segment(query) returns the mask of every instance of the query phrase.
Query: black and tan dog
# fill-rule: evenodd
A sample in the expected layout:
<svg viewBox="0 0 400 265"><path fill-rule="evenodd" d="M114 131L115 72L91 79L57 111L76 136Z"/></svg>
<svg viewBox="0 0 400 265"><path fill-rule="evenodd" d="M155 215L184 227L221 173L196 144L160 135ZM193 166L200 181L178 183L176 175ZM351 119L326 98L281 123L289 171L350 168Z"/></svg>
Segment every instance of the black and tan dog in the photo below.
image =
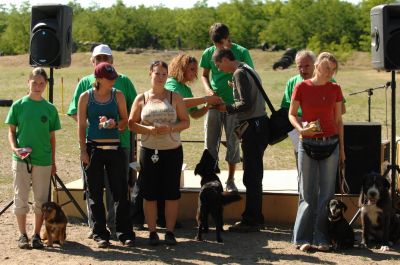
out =
<svg viewBox="0 0 400 265"><path fill-rule="evenodd" d="M222 184L218 176L214 172L216 162L214 158L209 154L208 150L205 150L200 162L196 167L194 173L201 176L201 189L199 194L197 214L196 218L198 223L198 231L196 239L200 241L202 240L202 233L207 233L209 228L208 223L208 216L211 215L215 223L216 229L216 240L219 242L223 242L221 235L223 228L223 206L241 199L241 196L237 193L224 192Z"/></svg>
<svg viewBox="0 0 400 265"><path fill-rule="evenodd" d="M359 205L361 208L362 236L361 247L371 247L371 243L380 244L380 248L383 252L389 250L389 237L391 226L391 219L393 214L391 199L389 191L390 187L390 184L388 180L377 173L370 173L363 177L362 189L359 200Z"/></svg>
<svg viewBox="0 0 400 265"><path fill-rule="evenodd" d="M59 205L54 202L47 202L42 205L42 210L45 226L45 231L42 237L44 241L47 239L46 245L52 247L54 242L60 243L58 244L63 247L66 237L66 233L67 219L65 214Z"/></svg>
<svg viewBox="0 0 400 265"><path fill-rule="evenodd" d="M327 203L328 225L328 233L334 251L335 250L342 250L352 248L354 244L354 232L352 228L342 214L347 210L347 206L341 201L337 199L333 198Z"/></svg>

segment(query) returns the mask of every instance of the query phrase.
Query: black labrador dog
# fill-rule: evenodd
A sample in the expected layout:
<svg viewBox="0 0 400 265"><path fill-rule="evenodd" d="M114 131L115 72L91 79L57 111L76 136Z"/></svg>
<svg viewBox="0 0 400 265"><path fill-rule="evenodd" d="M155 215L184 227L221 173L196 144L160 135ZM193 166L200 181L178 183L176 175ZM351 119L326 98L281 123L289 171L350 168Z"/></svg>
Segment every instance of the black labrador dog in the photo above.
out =
<svg viewBox="0 0 400 265"><path fill-rule="evenodd" d="M390 184L388 180L377 173L373 172L364 176L363 180L361 193L359 199L359 207L361 208L362 236L361 247L371 247L372 242L381 245L380 251L385 251L389 250L389 240L391 225L391 220L394 213L392 207L391 197L389 192Z"/></svg>
<svg viewBox="0 0 400 265"><path fill-rule="evenodd" d="M223 206L241 199L241 196L237 193L224 192L222 184L219 178L215 173L215 168L216 162L207 149L204 151L200 161L196 166L194 174L201 176L201 188L198 199L198 206L196 219L198 223L198 232L196 238L199 242L203 240L202 233L207 233L209 228L208 223L208 216L211 215L215 223L216 229L216 240L219 242L223 242L221 235L223 228Z"/></svg>
<svg viewBox="0 0 400 265"><path fill-rule="evenodd" d="M342 214L347 210L347 206L341 201L337 199L333 198L327 203L328 225L328 234L334 251L348 249L354 247L354 232L352 228Z"/></svg>

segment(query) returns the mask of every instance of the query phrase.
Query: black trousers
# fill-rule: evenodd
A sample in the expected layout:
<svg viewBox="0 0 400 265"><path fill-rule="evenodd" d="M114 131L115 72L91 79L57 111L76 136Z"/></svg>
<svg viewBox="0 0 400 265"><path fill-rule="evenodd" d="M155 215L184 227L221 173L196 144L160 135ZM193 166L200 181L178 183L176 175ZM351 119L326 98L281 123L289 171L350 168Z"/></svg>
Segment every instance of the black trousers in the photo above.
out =
<svg viewBox="0 0 400 265"><path fill-rule="evenodd" d="M242 215L242 222L249 225L258 225L264 223L264 217L262 213L262 197L263 163L263 158L264 152L268 144L268 133L269 135L268 127L269 119L266 117L256 119L248 120L249 124L248 127L242 136L242 142L241 146L243 154L243 168L244 172L243 177L243 182L246 189L246 198L245 209Z"/></svg>
<svg viewBox="0 0 400 265"><path fill-rule="evenodd" d="M90 162L84 170L86 183L89 197L89 205L92 213L93 229L93 236L95 240L102 239L109 240L110 234L106 227L106 220L105 209L103 201L104 186L104 167L106 170L111 192L115 203L116 217L116 233L118 238L123 241L134 238L133 237L132 225L129 216L128 185L126 177L126 168L124 162L124 153L120 148L117 150L102 150L88 145L87 150L90 157Z"/></svg>

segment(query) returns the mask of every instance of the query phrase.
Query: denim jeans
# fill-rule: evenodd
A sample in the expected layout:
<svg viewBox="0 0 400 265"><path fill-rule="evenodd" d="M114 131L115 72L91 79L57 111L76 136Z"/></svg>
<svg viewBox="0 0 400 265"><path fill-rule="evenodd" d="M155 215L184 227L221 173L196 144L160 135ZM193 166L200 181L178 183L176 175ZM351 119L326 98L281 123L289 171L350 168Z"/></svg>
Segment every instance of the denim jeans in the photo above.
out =
<svg viewBox="0 0 400 265"><path fill-rule="evenodd" d="M329 240L327 233L327 215L326 206L330 198L334 195L339 155L339 144L329 157L323 160L315 160L309 157L305 152L302 145L302 141L300 139L298 149L299 188L299 202L297 214L293 232L293 238L292 240L294 244L303 244L307 243L316 245L323 244L328 244ZM336 140L326 140L327 144Z"/></svg>
<svg viewBox="0 0 400 265"><path fill-rule="evenodd" d="M222 113L215 109L210 109L207 114L204 127L205 131L205 148L209 150L211 155L218 160L218 149L222 127L222 125L224 126L227 146L227 151L225 159L228 163L233 164L240 163L240 151L239 140L234 133L234 129L238 122L235 114L231 115L227 115L226 113Z"/></svg>

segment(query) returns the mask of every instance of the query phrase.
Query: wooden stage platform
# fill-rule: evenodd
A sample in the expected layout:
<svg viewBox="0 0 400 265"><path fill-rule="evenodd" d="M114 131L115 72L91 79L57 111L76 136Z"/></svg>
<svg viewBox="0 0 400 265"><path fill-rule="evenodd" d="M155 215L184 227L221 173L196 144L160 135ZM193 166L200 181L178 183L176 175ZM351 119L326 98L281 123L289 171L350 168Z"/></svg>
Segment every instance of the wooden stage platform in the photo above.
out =
<svg viewBox="0 0 400 265"><path fill-rule="evenodd" d="M264 170L263 189L263 213L267 222L275 223L288 224L294 223L298 201L297 170ZM189 219L195 219L197 207L197 200L200 187L200 177L194 175L193 170L184 170L182 178L181 198L179 204L179 211L178 218L182 220ZM243 199L240 201L226 206L224 210L224 220L239 220L243 211L245 203L245 188L242 181L243 171L237 171L235 178L235 182ZM86 206L83 197L83 188L82 179L77 180L66 184L67 188L71 193L84 211L86 212ZM357 205L358 195L344 195L343 200L349 208L346 214L347 221L350 220L358 210ZM58 194L60 204L66 203L63 208L67 215L73 217L80 217L79 213L72 203L67 203L69 199L61 189ZM227 176L227 171L222 171L219 175L222 183L225 183ZM360 221L358 217L357 224Z"/></svg>

